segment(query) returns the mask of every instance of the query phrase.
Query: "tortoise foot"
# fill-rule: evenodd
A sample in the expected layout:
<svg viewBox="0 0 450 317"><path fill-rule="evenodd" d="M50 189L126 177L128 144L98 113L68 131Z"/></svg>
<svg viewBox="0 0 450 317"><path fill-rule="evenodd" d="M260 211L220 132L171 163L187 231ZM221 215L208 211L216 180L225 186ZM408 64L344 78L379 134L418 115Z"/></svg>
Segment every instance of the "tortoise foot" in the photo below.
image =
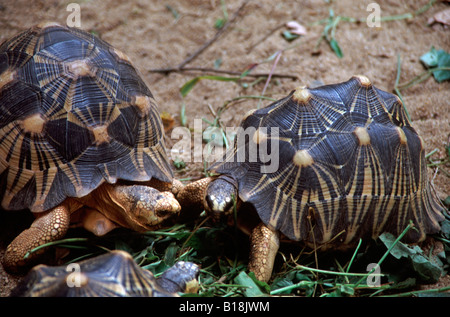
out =
<svg viewBox="0 0 450 317"><path fill-rule="evenodd" d="M33 222L30 228L25 230L10 243L5 252L2 264L6 271L13 273L15 273L25 269L35 262L38 257L44 252L44 249L31 253L32 250L46 243L60 239L64 237L69 227L70 219L70 214L67 207L63 205L60 205L41 215Z"/></svg>

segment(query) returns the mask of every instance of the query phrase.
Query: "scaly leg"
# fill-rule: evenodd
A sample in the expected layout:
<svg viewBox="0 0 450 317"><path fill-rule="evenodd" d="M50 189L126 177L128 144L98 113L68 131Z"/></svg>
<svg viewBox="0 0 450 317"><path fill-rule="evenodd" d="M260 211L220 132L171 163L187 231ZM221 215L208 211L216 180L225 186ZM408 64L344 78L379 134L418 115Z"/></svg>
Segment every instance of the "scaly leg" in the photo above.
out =
<svg viewBox="0 0 450 317"><path fill-rule="evenodd" d="M250 237L250 253L248 269L253 272L258 280L266 282L270 279L272 272L276 254L279 248L279 234L262 223L254 228Z"/></svg>
<svg viewBox="0 0 450 317"><path fill-rule="evenodd" d="M38 216L38 217L32 224L29 229L24 230L21 234L14 239L7 248L3 260L3 265L6 270L12 272L16 272L32 263L42 251L30 254L26 259L24 258L28 252L37 247L46 243L60 239L65 236L70 224L70 214L68 206L64 203L60 205Z"/></svg>
<svg viewBox="0 0 450 317"><path fill-rule="evenodd" d="M205 190L207 186L213 178L207 177L188 184L183 187L178 187L178 192L176 193L176 197L180 204L182 209L180 217L181 221L186 221L189 219L193 219L197 218L200 213L205 209L204 205L205 197Z"/></svg>

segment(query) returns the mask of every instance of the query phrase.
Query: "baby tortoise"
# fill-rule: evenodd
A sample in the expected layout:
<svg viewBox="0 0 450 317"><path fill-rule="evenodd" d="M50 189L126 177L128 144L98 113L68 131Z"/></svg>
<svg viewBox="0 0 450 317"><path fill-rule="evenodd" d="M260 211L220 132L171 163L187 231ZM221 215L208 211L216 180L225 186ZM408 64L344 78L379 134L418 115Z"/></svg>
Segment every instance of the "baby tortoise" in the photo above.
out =
<svg viewBox="0 0 450 317"><path fill-rule="evenodd" d="M111 252L77 263L62 266L52 267L41 264L33 268L15 289L11 292L11 297L176 297L180 293L197 293L198 283L197 279L199 271L198 265L188 262L180 261L157 278L149 271L142 268L136 264L131 255L124 251L111 251Z"/></svg>

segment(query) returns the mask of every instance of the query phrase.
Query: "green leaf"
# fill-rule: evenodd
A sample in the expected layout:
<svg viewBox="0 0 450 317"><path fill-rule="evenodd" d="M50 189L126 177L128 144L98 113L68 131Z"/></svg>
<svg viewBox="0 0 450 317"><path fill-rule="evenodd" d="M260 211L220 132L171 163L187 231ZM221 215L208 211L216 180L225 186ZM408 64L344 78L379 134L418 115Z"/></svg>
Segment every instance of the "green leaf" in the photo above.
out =
<svg viewBox="0 0 450 317"><path fill-rule="evenodd" d="M164 6L171 12L174 18L178 20L180 18L180 14L178 13L176 9L175 9L169 5Z"/></svg>
<svg viewBox="0 0 450 317"><path fill-rule="evenodd" d="M432 70L435 68L443 68L450 67L450 54L445 51L441 49L437 50L433 47L427 52L420 57L420 61L428 68ZM442 69L433 71L433 76L437 82L441 82L450 79L450 70Z"/></svg>
<svg viewBox="0 0 450 317"><path fill-rule="evenodd" d="M249 277L252 278L252 279L259 288L267 294L270 293L270 286L265 282L258 280L253 272L249 272Z"/></svg>
<svg viewBox="0 0 450 317"><path fill-rule="evenodd" d="M220 68L220 67L222 63L222 59L220 58L219 58L215 60L214 63L214 69L216 69Z"/></svg>
<svg viewBox="0 0 450 317"><path fill-rule="evenodd" d="M217 29L221 29L225 24L227 22L226 19L220 18L221 19L217 19L214 25L215 28Z"/></svg>
<svg viewBox="0 0 450 317"><path fill-rule="evenodd" d="M285 40L290 41L288 42L295 40L293 39L297 39L299 36L299 35L291 33L290 31L286 30L283 33L282 31L282 36L283 36Z"/></svg>
<svg viewBox="0 0 450 317"><path fill-rule="evenodd" d="M397 259L401 259L403 257L408 257L416 253L411 250L411 249L399 241L392 249L390 253L393 256ZM380 239L385 245L388 249L392 246L396 239L396 237L390 233L384 233L380 235Z"/></svg>
<svg viewBox="0 0 450 317"><path fill-rule="evenodd" d="M184 97L188 94L201 78L199 77L197 77L190 80L183 85L180 90L182 97Z"/></svg>
<svg viewBox="0 0 450 317"><path fill-rule="evenodd" d="M244 291L245 296L248 297L258 297L267 295L263 293L255 282L246 272L242 271L235 279L235 283L246 287Z"/></svg>
<svg viewBox="0 0 450 317"><path fill-rule="evenodd" d="M275 290L287 288L287 290L282 291L277 293L278 294L290 294L292 293L292 289L290 289L287 287L294 285L294 284L291 280L285 279L280 279L273 283L272 282L271 289L274 290Z"/></svg>
<svg viewBox="0 0 450 317"><path fill-rule="evenodd" d="M209 126L204 130L203 135L203 139L206 143L210 143L210 142L214 145L222 146L224 145L224 141L222 136L222 132L221 128L214 126Z"/></svg>
<svg viewBox="0 0 450 317"><path fill-rule="evenodd" d="M428 68L432 67L436 67L438 64L438 56L437 51L433 46L430 51L424 54L420 57L420 61Z"/></svg>
<svg viewBox="0 0 450 317"><path fill-rule="evenodd" d="M444 220L441 224L441 232L446 239L450 239L450 220L444 219ZM450 206L450 196L449 196L445 199L444 203L446 206Z"/></svg>
<svg viewBox="0 0 450 317"><path fill-rule="evenodd" d="M417 285L417 282L415 278L413 278L409 277L404 280L394 283L392 287L394 289L405 289L413 287Z"/></svg>
<svg viewBox="0 0 450 317"><path fill-rule="evenodd" d="M406 258L408 263L411 267L413 271L423 282L432 283L437 282L442 274L443 270L438 264L434 263L427 258L421 253L423 252L418 246L410 247L405 244L399 242L391 249L390 254L397 259ZM388 233L384 233L380 237L380 239L385 245L389 250L396 238L392 234Z"/></svg>
<svg viewBox="0 0 450 317"><path fill-rule="evenodd" d="M177 157L173 162L173 164L177 170L184 169L186 167L186 163L181 159Z"/></svg>
<svg viewBox="0 0 450 317"><path fill-rule="evenodd" d="M183 102L181 106L180 113L180 121L182 126L185 127L187 123L186 110L186 106L184 102Z"/></svg>
<svg viewBox="0 0 450 317"><path fill-rule="evenodd" d="M412 256L412 262L415 272L417 272L420 278L425 281L434 283L438 281L442 274L442 269L438 266L435 264L431 262L422 255L418 254Z"/></svg>
<svg viewBox="0 0 450 317"><path fill-rule="evenodd" d="M342 59L343 55L342 51L337 41L333 38L329 41L330 46L335 53L340 59L341 57Z"/></svg>
<svg viewBox="0 0 450 317"><path fill-rule="evenodd" d="M172 242L167 248L165 252L164 259L165 264L169 267L174 265L176 261L176 258L179 247L176 243L177 242Z"/></svg>
<svg viewBox="0 0 450 317"><path fill-rule="evenodd" d="M436 81L440 83L441 82L450 79L450 70L437 70L433 72L433 75ZM443 51L443 53L439 55L438 65L438 69L439 68L445 67L450 68L450 54L447 53Z"/></svg>
<svg viewBox="0 0 450 317"><path fill-rule="evenodd" d="M340 289L341 294L353 296L354 294L354 289L351 287L347 285L343 284L344 285L340 285L339 289Z"/></svg>
<svg viewBox="0 0 450 317"><path fill-rule="evenodd" d="M446 244L444 246L443 259L445 259L448 265L449 263L450 265L450 246Z"/></svg>

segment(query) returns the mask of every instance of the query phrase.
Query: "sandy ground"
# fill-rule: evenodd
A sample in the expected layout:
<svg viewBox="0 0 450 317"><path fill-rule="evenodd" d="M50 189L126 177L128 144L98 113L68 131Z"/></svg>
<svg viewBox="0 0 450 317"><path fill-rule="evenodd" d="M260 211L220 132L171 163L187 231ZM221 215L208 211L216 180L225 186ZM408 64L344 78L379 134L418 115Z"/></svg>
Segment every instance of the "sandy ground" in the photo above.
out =
<svg viewBox="0 0 450 317"><path fill-rule="evenodd" d="M420 56L434 47L450 51L450 28L441 24L428 25L427 21L437 13L449 7L446 2L437 2L426 12L413 18L382 22L380 27L369 27L365 22L352 23L341 20L335 31L335 37L343 52L343 58L338 58L324 40L316 47L325 25L316 23L328 17L330 9L338 16L365 19L370 13L366 9L370 1L279 1L262 0L248 2L234 22L221 36L185 67L214 68L220 60L220 70L243 72L249 65L259 64L252 73L269 73L274 63L274 59L266 63L261 63L277 52L282 51L274 71L278 74L293 75L296 79L273 77L264 94L277 100L299 85L312 85L319 81L326 84L345 81L355 74L364 74L380 89L392 92L395 84L398 54L402 60L400 83L407 82L425 70L419 60ZM193 129L195 119L213 119L210 108L217 110L227 101L239 96L262 94L266 80L253 84L254 77L243 80L250 86L245 88L240 83L201 80L185 98L181 98L180 87L195 76L206 72L172 72L168 74L154 73L152 69L176 67L217 33L214 23L224 16L220 0L199 1L154 0L150 1L87 0L79 1L81 28L94 32L127 54L145 78L163 111L170 113L175 118L175 126L180 126L180 108L185 104L187 125ZM450 141L450 82L438 83L432 77L401 92L415 127L424 140L427 153L437 149L432 159L445 158L445 147ZM64 24L73 12L66 11L70 1L0 0L0 42L35 24L48 20ZM236 126L247 111L259 106L257 100L246 99L233 104L220 116L225 127ZM413 12L423 7L428 1L386 1L377 1L383 17ZM450 195L450 179L440 170L430 168L429 173L440 196L444 198ZM282 26L289 21L297 21L306 27L307 34L289 43L280 35L286 28ZM5 297L18 278L3 273L0 267L0 295ZM202 164L188 161L186 170L176 177L201 177ZM242 4L242 0L225 0L229 20ZM168 135L168 147L176 142ZM448 165L440 168L450 171Z"/></svg>

